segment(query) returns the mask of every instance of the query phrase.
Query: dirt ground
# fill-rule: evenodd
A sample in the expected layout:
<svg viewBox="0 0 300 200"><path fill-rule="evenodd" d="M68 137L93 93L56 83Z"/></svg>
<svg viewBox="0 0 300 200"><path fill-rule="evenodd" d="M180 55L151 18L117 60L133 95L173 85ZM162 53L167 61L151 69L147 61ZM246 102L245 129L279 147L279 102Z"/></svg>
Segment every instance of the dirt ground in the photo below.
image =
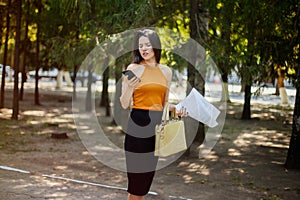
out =
<svg viewBox="0 0 300 200"><path fill-rule="evenodd" d="M92 156L83 145L76 131L76 127L73 120L71 95L64 95L58 91L55 95L47 95L44 91L41 95L41 106L34 106L32 94L26 94L25 99L20 102L20 119L16 121L10 119L12 111L10 108L12 100L10 93L6 94L6 108L0 110L0 166L0 199L7 200L48 199L74 200L89 199L118 200L127 198L126 188L127 182L125 173L110 168L104 165ZM285 169L283 165L286 158L291 131L292 107L257 105L252 105L252 114L253 120L243 121L239 119L242 111L242 104L230 103L227 110L226 122L220 139L210 154L204 158L198 159L195 151L188 157L183 157L164 169L157 171L151 190L153 193L146 196L147 200L178 199L208 200L229 199L256 199L275 200L284 199L289 200L300 199L300 171ZM112 119L101 115L101 120L106 129L106 134L118 140L123 140L124 136L118 128L111 125ZM68 139L51 139L51 133L64 133L68 135ZM24 173L18 171L8 170L4 167L9 167L29 171ZM106 186L114 186L117 188L110 188Z"/></svg>

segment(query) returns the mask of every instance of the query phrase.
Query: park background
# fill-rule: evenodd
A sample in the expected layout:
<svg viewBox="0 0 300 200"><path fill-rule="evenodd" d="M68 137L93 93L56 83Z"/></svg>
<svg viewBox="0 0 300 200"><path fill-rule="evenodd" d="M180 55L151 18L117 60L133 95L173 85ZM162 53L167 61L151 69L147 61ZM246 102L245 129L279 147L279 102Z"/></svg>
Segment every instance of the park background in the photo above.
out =
<svg viewBox="0 0 300 200"><path fill-rule="evenodd" d="M222 101L227 103L227 115L221 139L211 153L205 158L197 158L197 147L201 145L205 137L205 126L200 124L192 148L182 157L168 168L160 171L152 189L161 192L148 198L162 199L163 194L169 198L173 195L196 199L299 199L299 181L300 152L299 119L300 111L299 76L300 6L298 1L248 1L244 0L210 1L199 0L163 1L146 0L136 1L102 1L90 0L80 1L40 0L1 0L0 4L1 16L0 20L1 32L1 130L1 165L30 171L29 175L16 172L1 171L1 197L5 199L96 199L119 199L127 195L122 190L118 191L95 188L89 184L81 186L66 180L53 180L42 175L48 174L101 183L126 187L126 177L123 173L114 171L102 165L87 152L76 133L76 128L72 119L72 102L80 91L85 91L89 100L90 89L96 86L100 89L97 105L100 115L99 120L106 127L107 134L117 143L121 143L123 137L122 132L114 123L113 115L115 104L112 92L119 89L113 87L121 78L121 72L131 61L130 53L117 57L105 56L103 66L109 66L101 73L86 68L82 69L81 64L89 53L99 44L112 43L119 33L131 29L146 27L157 27L174 31L174 35L160 39L168 42L175 49L192 39L198 42L205 50L205 56L213 59L218 69L217 78L210 79L210 74L205 72L206 77L200 76L195 67L196 63L187 62L169 50L163 50L163 63L168 65L193 87L197 88L204 96L209 84L224 83L224 94ZM67 133L68 138L64 140L55 140L52 136L56 134ZM174 41L176 34L181 35L184 39ZM186 87L180 94L187 94L190 88ZM89 112L91 104L87 103L84 107Z"/></svg>

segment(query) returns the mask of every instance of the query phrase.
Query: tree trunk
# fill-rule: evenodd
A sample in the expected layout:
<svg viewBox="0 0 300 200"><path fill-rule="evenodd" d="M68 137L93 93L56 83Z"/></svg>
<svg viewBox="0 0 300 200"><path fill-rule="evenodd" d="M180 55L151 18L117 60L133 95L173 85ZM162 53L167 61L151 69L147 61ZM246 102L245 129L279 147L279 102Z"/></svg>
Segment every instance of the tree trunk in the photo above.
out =
<svg viewBox="0 0 300 200"><path fill-rule="evenodd" d="M198 0L189 0L190 22L190 37L202 45L204 44L207 39L207 33L205 21L201 15L200 11L205 11L203 4L200 5L201 2ZM196 68L198 55L191 55L191 63L188 63L188 82L190 86L187 89L187 95L191 91L191 87L195 87L204 97L205 85L205 77L202 77L200 73ZM192 143L198 146L203 143L205 136L204 124L197 122L197 128L193 126L196 122L192 120L185 120L187 124L186 132L193 132L195 128L197 129L196 135ZM190 146L184 155L189 155L191 152ZM196 46L195 49L190 49L191 52L197 53ZM187 141L189 142L190 140L187 134ZM201 74L205 76L205 71ZM190 47L193 48L195 47Z"/></svg>
<svg viewBox="0 0 300 200"><path fill-rule="evenodd" d="M18 120L19 106L19 93L18 82L19 84L18 78L19 72L20 54L20 44L21 30L21 26L22 8L22 0L17 0L17 5L16 32L15 54L14 67L14 81L13 100L13 108L12 119Z"/></svg>
<svg viewBox="0 0 300 200"><path fill-rule="evenodd" d="M62 88L63 78L63 74L64 74L63 70L60 69L58 72L56 79L56 89L58 90Z"/></svg>
<svg viewBox="0 0 300 200"><path fill-rule="evenodd" d="M284 87L284 77L280 74L282 73L278 72L278 79L277 80L278 88Z"/></svg>
<svg viewBox="0 0 300 200"><path fill-rule="evenodd" d="M255 26L255 22L252 20L250 20L250 25L248 25L248 30L247 35L248 43L247 47L248 59L246 59L245 64L246 65L242 65L242 77L242 84L244 84L244 102L243 111L241 119L246 120L252 119L251 118L251 88L253 80L250 68L255 65L254 57L255 53L254 40L255 42L254 34L255 36L255 29L252 28Z"/></svg>
<svg viewBox="0 0 300 200"><path fill-rule="evenodd" d="M8 48L8 44L10 28L10 9L7 9L6 18L6 31L4 47L3 67L1 85L1 95L0 104L0 108L4 108L5 94L5 82L6 68L7 62ZM9 0L8 3L8 8L12 7L11 6L11 1L13 0Z"/></svg>
<svg viewBox="0 0 300 200"><path fill-rule="evenodd" d="M41 0L37 0L38 20L37 23L36 43L36 67L35 84L35 94L34 99L35 105L40 105L39 92L39 74L38 74L40 67L40 60L39 56L40 52L40 26L39 17L41 13Z"/></svg>
<svg viewBox="0 0 300 200"><path fill-rule="evenodd" d="M10 64L12 67L13 69L14 64L15 52L14 54L15 50L15 46L14 45L11 49L11 54L10 58L11 56L10 60L11 60ZM8 77L9 81L8 79L9 82L13 82L13 78L12 74L13 70L10 70L8 73Z"/></svg>
<svg viewBox="0 0 300 200"><path fill-rule="evenodd" d="M230 99L228 87L228 74L230 74L232 67L232 66L229 67L228 65L232 65L232 62L230 58L230 57L231 52L235 51L231 43L231 39L232 31L230 28L233 20L231 14L233 13L234 9L234 3L230 2L226 2L224 6L224 10L226 10L226 14L224 14L224 18L222 28L223 29L221 34L222 42L224 42L225 48L222 53L222 56L230 59L223 59L219 64L221 71L222 75L221 75L224 87L224 89L225 95L223 96L221 101L224 102L224 101L230 103Z"/></svg>
<svg viewBox="0 0 300 200"><path fill-rule="evenodd" d="M226 95L222 96L222 100L220 101L224 101L230 103L229 91L228 86L228 73L229 72L226 71L222 72L222 77L221 75L222 79L222 80L224 87L225 94Z"/></svg>
<svg viewBox="0 0 300 200"><path fill-rule="evenodd" d="M5 24L4 20L7 20L6 16L4 17L4 15L7 13L4 13L3 16L3 17L0 18L0 30L4 30L4 27L6 27L6 22ZM4 32L5 31L1 31L0 34L0 38L1 38L5 37ZM1 39L0 42L0 48L2 49L3 42L6 42ZM5 10L8 11L9 11L9 7Z"/></svg>
<svg viewBox="0 0 300 200"><path fill-rule="evenodd" d="M77 73L79 69L79 65L76 63L74 64L73 73L73 78L72 76L73 80L72 79L73 83L73 96L72 94L73 100L75 100L77 99L76 85L77 87L76 82ZM76 31L76 41L78 42L80 34L79 31Z"/></svg>
<svg viewBox="0 0 300 200"><path fill-rule="evenodd" d="M20 91L20 100L23 100L24 94L24 85L27 80L26 71L26 64L27 52L28 36L28 21L26 18L25 28L24 41L23 56L22 73L22 79ZM29 1L27 1L28 9L29 7Z"/></svg>
<svg viewBox="0 0 300 200"><path fill-rule="evenodd" d="M297 61L298 61L296 88L296 96L294 108L293 119L292 136L291 136L289 148L285 165L288 168L293 168L300 169L300 53L298 50L298 57ZM298 8L297 16L298 40L299 42L300 36L300 8Z"/></svg>
<svg viewBox="0 0 300 200"><path fill-rule="evenodd" d="M73 96L72 94L73 100L77 100L76 84L76 82L77 72L79 68L79 66L78 65L74 65L73 72L73 78L72 76L73 82Z"/></svg>
<svg viewBox="0 0 300 200"><path fill-rule="evenodd" d="M243 108L242 119L246 120L251 119L251 85L247 84L245 86L244 106Z"/></svg>
<svg viewBox="0 0 300 200"><path fill-rule="evenodd" d="M283 72L282 74L281 69L279 66L278 71L278 77L277 82L279 94L281 98L281 103L284 104L288 104L288 99L286 90L284 84L284 77L285 79Z"/></svg>
<svg viewBox="0 0 300 200"><path fill-rule="evenodd" d="M285 165L288 168L295 168L300 169L300 69L298 69L298 78L296 88L296 98L294 108L293 120L292 133L291 137L290 142L289 148Z"/></svg>
<svg viewBox="0 0 300 200"><path fill-rule="evenodd" d="M112 123L114 125L118 125L118 123L123 127L125 127L123 121L126 121L127 123L127 117L123 118L121 117L125 111L121 106L120 99L119 99L121 95L122 89L122 72L126 67L124 63L123 66L120 63L118 59L115 71L115 91L116 89L115 95L113 107L113 113L114 117ZM125 130L124 128L123 130ZM127 111L126 112L127 114Z"/></svg>
<svg viewBox="0 0 300 200"><path fill-rule="evenodd" d="M275 87L276 85L275 90L275 94L273 95L279 96L280 95L279 92L279 88L277 83L276 81L276 84Z"/></svg>
<svg viewBox="0 0 300 200"><path fill-rule="evenodd" d="M101 96L101 100L100 105L101 107L105 107L106 109L106 116L110 116L110 112L109 95L108 90L109 74L109 68L107 67L104 72L103 75L102 83L103 83L102 91Z"/></svg>
<svg viewBox="0 0 300 200"><path fill-rule="evenodd" d="M68 70L67 71L63 71L63 73L67 86L70 87L72 86L72 82L70 74Z"/></svg>
<svg viewBox="0 0 300 200"><path fill-rule="evenodd" d="M92 93L91 89L92 81L92 73L91 66L89 66L88 71L88 77L87 90L86 101L85 110L88 112L92 111Z"/></svg>

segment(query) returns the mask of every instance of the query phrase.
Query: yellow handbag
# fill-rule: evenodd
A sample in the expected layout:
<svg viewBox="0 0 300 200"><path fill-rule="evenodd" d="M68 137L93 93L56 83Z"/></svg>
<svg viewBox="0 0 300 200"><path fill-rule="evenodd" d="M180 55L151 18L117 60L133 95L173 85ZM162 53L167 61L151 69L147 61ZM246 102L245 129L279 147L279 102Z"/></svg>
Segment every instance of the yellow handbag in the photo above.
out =
<svg viewBox="0 0 300 200"><path fill-rule="evenodd" d="M178 118L175 118L175 116L172 112L171 119L169 119L169 103L166 103L166 104L163 111L162 119L162 123L158 125L156 125L155 132L156 130L155 147L155 153L154 151L155 156L166 157L187 149L185 134L184 121Z"/></svg>

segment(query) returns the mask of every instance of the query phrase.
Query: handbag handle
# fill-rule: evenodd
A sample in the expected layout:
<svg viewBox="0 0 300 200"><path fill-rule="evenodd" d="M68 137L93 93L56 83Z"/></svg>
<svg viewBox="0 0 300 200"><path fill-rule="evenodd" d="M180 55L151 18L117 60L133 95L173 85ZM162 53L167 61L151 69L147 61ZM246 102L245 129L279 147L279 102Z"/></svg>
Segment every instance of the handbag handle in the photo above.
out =
<svg viewBox="0 0 300 200"><path fill-rule="evenodd" d="M170 119L169 118L169 111L170 103L166 102L163 110L162 119L162 124L166 124ZM181 117L176 114L176 111L172 111L171 115L171 119L181 120Z"/></svg>
<svg viewBox="0 0 300 200"><path fill-rule="evenodd" d="M162 124L166 124L167 122L168 120L169 122L169 108L170 104L167 102L166 102L163 110L162 119Z"/></svg>

